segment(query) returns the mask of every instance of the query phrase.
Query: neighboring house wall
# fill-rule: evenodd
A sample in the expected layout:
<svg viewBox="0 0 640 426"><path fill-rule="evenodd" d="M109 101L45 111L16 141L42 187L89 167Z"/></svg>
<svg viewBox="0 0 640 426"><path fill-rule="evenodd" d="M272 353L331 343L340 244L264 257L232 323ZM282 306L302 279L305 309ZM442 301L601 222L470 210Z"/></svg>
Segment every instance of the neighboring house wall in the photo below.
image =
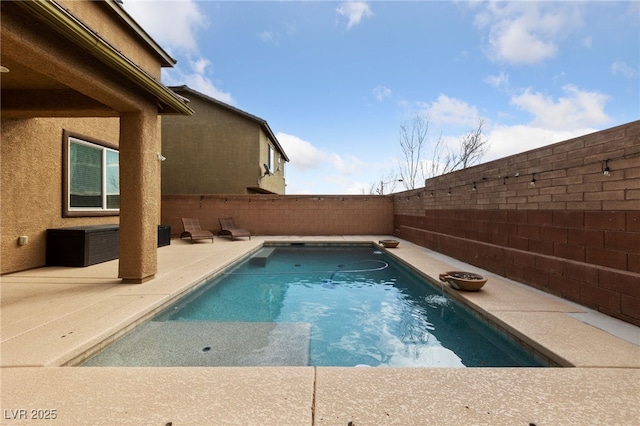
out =
<svg viewBox="0 0 640 426"><path fill-rule="evenodd" d="M262 122L258 119L220 102L193 91L174 88L176 92L190 100L190 106L196 113L192 116L162 116L162 144L163 154L166 159L162 164L162 194L245 194L260 191L281 194L285 193L284 168L277 169L278 159L284 164L284 156L265 132ZM268 164L268 153L270 144L274 149L276 166L271 175L265 175L263 164Z"/></svg>
<svg viewBox="0 0 640 426"><path fill-rule="evenodd" d="M393 231L393 198L389 196L369 196L353 195L349 196L275 195L162 195L162 223L171 226L171 233L176 238L182 231L181 217L198 218L202 228L211 230L217 233L220 229L218 217L232 217L237 226L248 230L254 235L325 235L329 236L348 235L391 235Z"/></svg>
<svg viewBox="0 0 640 426"><path fill-rule="evenodd" d="M286 161L283 155L262 130L258 133L260 137L258 147L259 158L257 163L259 172L255 182L249 182L252 186L256 186L262 190L275 194L285 194L286 185L285 182L285 165ZM271 168L270 173L266 173L264 166L266 164ZM270 155L274 158L270 161ZM250 191L255 193L255 190Z"/></svg>
<svg viewBox="0 0 640 426"><path fill-rule="evenodd" d="M246 187L250 182L254 184L260 171L257 163L258 145L243 142L257 140L259 136L259 125L242 119L235 114L196 97L191 97L190 104L195 113L192 117L167 116L162 118L162 154L167 158L162 163L162 194L239 193L246 193Z"/></svg>
<svg viewBox="0 0 640 426"><path fill-rule="evenodd" d="M395 227L397 235L418 244L512 279L541 289L640 326L640 120L628 124L508 157L427 180L424 188L395 195ZM603 170L606 159L612 174L605 176ZM535 186L529 185L535 177Z"/></svg>

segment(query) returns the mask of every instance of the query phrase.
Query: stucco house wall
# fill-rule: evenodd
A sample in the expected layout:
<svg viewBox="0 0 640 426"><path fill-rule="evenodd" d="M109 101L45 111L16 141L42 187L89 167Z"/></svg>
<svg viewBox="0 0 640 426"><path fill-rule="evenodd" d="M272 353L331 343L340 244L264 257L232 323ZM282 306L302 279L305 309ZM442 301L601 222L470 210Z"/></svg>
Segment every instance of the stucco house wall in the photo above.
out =
<svg viewBox="0 0 640 426"><path fill-rule="evenodd" d="M2 66L9 70L0 79L2 93L1 116L1 250L0 273L6 273L45 265L45 229L55 227L87 226L99 224L118 224L121 232L119 247L119 275L125 282L140 282L153 278L157 269L157 226L160 222L160 168L157 154L160 150L158 113L188 114L192 112L181 98L159 82L160 67L173 65L174 61L139 27L116 1L37 1L3 2L0 28L2 40ZM119 150L120 194L120 215L63 217L63 170L62 135L65 130L104 142ZM19 236L28 236L28 244L18 245Z"/></svg>
<svg viewBox="0 0 640 426"><path fill-rule="evenodd" d="M250 192L260 192L265 191L269 193L282 195L286 193L286 184L285 165L288 161L287 157L281 152L279 146L274 144L272 140L261 130L259 133L258 153L259 157L257 170L258 170L257 176L255 180L255 185L249 178L248 187L251 188ZM273 163L273 169L268 174L263 165L269 165L269 148L275 156ZM252 165L250 170L256 170Z"/></svg>
<svg viewBox="0 0 640 426"><path fill-rule="evenodd" d="M76 17L87 24L95 31L100 34L113 45L118 47L121 52L153 77L160 81L161 69L158 65L158 54L146 44L140 43L141 34L130 27L122 24L122 20L133 22L132 18L119 8L113 8L107 7L107 2L101 1L90 1L64 0L59 2ZM142 35L151 45L156 43L144 32ZM115 16L114 10L121 12Z"/></svg>
<svg viewBox="0 0 640 426"><path fill-rule="evenodd" d="M259 192L267 192L281 194L285 193L284 164L288 159L273 136L266 133L270 131L265 121L186 87L171 87L177 93L189 99L191 108L196 112L191 117L171 116L162 116L162 142L163 156L167 159L162 162L162 194L243 194ZM268 148L271 144L276 155L275 166L271 174L265 174L264 164L268 164ZM282 165L278 170L277 163Z"/></svg>
<svg viewBox="0 0 640 426"><path fill-rule="evenodd" d="M105 224L118 223L118 216L63 218L61 214L62 187L61 178L63 171L62 159L63 129L104 141L117 147L119 142L119 122L117 118L34 118L3 120L0 135L2 142L0 146L2 192L1 196L2 214L1 233L2 271L11 271L22 270L45 264L46 246L46 229L95 224ZM28 236L29 242L25 245L18 245L18 236Z"/></svg>

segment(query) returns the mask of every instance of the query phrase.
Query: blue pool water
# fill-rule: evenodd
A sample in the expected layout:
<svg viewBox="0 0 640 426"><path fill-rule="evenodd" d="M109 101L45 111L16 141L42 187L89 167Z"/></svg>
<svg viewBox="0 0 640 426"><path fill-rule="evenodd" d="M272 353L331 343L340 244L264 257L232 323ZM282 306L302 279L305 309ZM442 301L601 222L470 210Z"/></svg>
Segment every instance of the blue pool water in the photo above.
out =
<svg viewBox="0 0 640 426"><path fill-rule="evenodd" d="M282 352L287 352L285 341L307 335L308 341L300 344L303 348L308 345L308 364L315 366L503 367L510 366L542 366L532 356L445 295L440 288L431 285L385 252L372 245L333 246L300 245L267 247L261 249L271 251L269 258L249 258L170 307L153 320L156 324L172 322L173 327L187 327L189 322L210 329L216 324L244 324L248 327L227 332L241 334L237 330L250 330L254 332L267 324L296 325L292 328L280 328L280 337L274 345ZM200 345L199 351L207 353L217 345L214 337ZM124 349L116 355L119 360L123 357ZM257 344L258 337L251 337L252 343Z"/></svg>

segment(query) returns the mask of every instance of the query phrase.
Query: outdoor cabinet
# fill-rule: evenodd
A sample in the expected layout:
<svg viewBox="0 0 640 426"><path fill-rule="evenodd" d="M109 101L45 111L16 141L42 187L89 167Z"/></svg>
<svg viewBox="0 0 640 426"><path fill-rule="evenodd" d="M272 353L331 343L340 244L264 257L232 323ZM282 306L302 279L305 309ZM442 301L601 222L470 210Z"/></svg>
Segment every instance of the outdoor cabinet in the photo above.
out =
<svg viewBox="0 0 640 426"><path fill-rule="evenodd" d="M117 259L119 255L119 225L101 225L51 229L47 229L46 266L67 266L82 267Z"/></svg>
<svg viewBox="0 0 640 426"><path fill-rule="evenodd" d="M171 227L168 225L158 225L158 241L157 246L160 247L170 245L171 237Z"/></svg>

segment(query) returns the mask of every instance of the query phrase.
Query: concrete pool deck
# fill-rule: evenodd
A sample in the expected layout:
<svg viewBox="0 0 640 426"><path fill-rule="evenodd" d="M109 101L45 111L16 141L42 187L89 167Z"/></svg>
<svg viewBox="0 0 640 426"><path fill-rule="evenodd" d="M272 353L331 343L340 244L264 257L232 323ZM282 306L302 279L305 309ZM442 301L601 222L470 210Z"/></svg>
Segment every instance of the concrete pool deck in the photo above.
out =
<svg viewBox="0 0 640 426"><path fill-rule="evenodd" d="M376 241L395 237L383 236L314 237L254 237L250 240L217 239L213 243L172 240L172 245L158 248L158 272L155 278L143 284L121 284L117 277L117 260L83 268L47 267L1 276L1 299L1 424L45 423L34 418L49 416L48 424L216 425L221 424L299 425L460 424L557 424L640 424L640 328L625 323L479 269L402 240L399 247L389 251L436 281L440 272L462 269L479 272L490 278L480 293L449 292L452 297L464 299L496 324L558 364L575 368L480 368L458 369L402 368L267 367L155 367L151 368L113 367L62 367L78 364L152 316L166 304L267 241Z"/></svg>

